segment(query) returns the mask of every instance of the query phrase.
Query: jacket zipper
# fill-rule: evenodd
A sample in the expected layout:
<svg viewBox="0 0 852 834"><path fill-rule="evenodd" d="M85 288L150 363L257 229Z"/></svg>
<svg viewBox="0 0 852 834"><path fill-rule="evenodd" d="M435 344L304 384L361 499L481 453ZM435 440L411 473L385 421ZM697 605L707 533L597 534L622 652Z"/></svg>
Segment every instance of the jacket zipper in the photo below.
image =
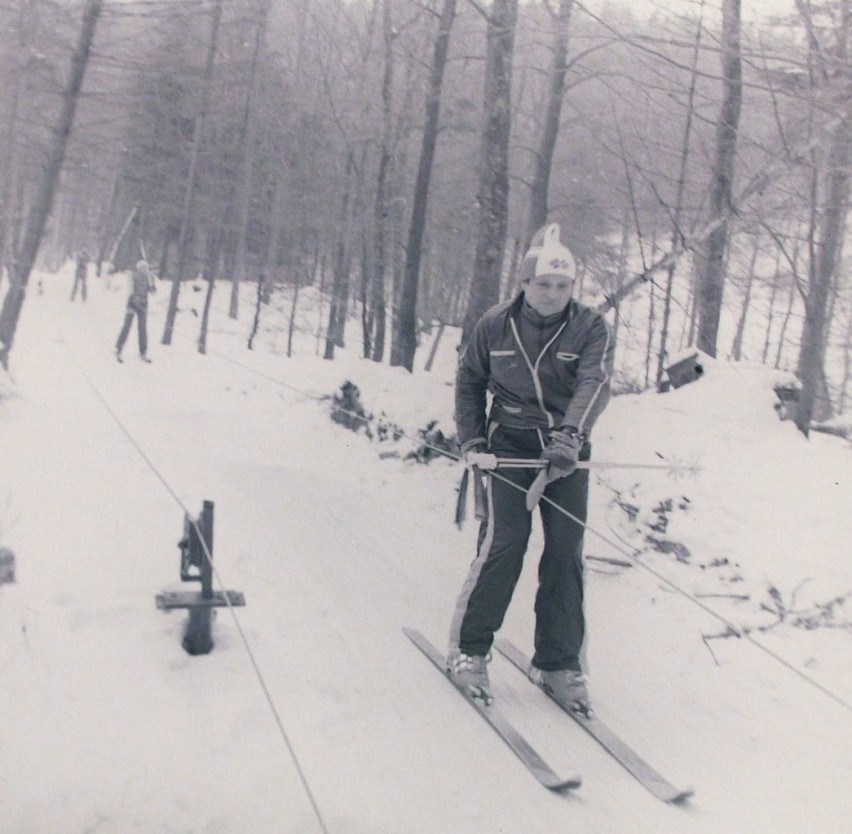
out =
<svg viewBox="0 0 852 834"><path fill-rule="evenodd" d="M532 377L534 388L539 406L547 421L548 428L553 428L555 424L552 417L545 407L543 392L538 374L539 365L544 355L561 333L567 324L567 320L562 323L553 336L545 345L539 354L534 364L531 361L523 345L518 332L515 320L512 316L510 319L513 335L524 358Z"/></svg>

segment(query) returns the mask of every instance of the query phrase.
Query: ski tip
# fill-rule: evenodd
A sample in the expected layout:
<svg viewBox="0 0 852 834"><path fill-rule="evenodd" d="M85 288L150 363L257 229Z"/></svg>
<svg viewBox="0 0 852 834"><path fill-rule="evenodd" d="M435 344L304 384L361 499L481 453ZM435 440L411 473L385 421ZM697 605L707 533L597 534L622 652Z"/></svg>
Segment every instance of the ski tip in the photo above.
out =
<svg viewBox="0 0 852 834"><path fill-rule="evenodd" d="M693 797L695 792L693 787L689 786L665 798L665 801L670 804L681 804Z"/></svg>
<svg viewBox="0 0 852 834"><path fill-rule="evenodd" d="M581 787L582 783L582 777L578 774L574 774L566 778L550 779L552 780L543 779L542 784L552 791L557 792L569 791Z"/></svg>

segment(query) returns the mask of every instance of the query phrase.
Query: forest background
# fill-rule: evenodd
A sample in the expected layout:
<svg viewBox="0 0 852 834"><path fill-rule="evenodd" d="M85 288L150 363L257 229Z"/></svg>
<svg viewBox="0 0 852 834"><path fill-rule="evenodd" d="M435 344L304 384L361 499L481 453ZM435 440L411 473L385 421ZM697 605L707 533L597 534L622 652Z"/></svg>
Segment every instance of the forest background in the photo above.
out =
<svg viewBox="0 0 852 834"><path fill-rule="evenodd" d="M847 214L850 140L850 0L794 0L781 16L747 0L688 0L675 4L559 0L299 0L4 0L0 5L0 73L7 81L0 96L0 254L3 262L0 361L7 366L34 264L53 269L85 250L100 276L147 258L171 291L162 342L170 344L175 327L198 327L198 350L206 351L208 316L215 288L226 281L232 318L243 304L254 304L256 324L266 305L286 298L295 323L300 289L313 286L327 302L317 333L317 350L330 360L344 340L359 341L364 357L412 369L420 334L431 327L462 326L464 335L487 307L515 292L516 266L537 227L556 220L579 265L575 295L607 312L620 343L644 348L642 366L618 363L617 389L634 391L667 384L666 368L687 349L794 370L800 382L794 416L802 432L848 407L852 340L852 301L843 250ZM200 319L178 318L181 287L201 277L208 291Z"/></svg>

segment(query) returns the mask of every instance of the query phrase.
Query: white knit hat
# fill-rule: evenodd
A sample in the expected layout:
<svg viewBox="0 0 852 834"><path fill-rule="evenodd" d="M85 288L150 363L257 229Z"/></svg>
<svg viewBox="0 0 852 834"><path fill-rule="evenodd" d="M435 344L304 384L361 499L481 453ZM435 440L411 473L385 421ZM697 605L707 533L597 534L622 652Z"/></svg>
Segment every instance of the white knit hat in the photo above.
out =
<svg viewBox="0 0 852 834"><path fill-rule="evenodd" d="M520 268L520 279L522 283L536 277L547 275L556 275L568 277L573 280L575 276L575 261L569 249L560 242L560 232L559 225L554 222L543 227L536 232L532 239L530 247L525 256Z"/></svg>

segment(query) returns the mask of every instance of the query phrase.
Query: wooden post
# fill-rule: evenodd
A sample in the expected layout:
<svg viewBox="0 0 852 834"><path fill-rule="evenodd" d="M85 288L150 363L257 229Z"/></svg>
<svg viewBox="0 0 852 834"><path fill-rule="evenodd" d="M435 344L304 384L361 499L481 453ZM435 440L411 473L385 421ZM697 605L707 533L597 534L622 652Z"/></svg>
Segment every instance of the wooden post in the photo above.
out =
<svg viewBox="0 0 852 834"><path fill-rule="evenodd" d="M180 608L188 609L189 615L182 641L183 648L191 655L207 654L213 649L212 630L212 609L221 606L236 607L245 605L245 598L241 592L230 590L213 590L213 537L214 505L212 501L204 501L201 515L194 521L186 514L184 522L184 536L178 544L181 552L180 577L182 581L201 582L201 592L170 591L157 595L156 604L159 609L169 611Z"/></svg>
<svg viewBox="0 0 852 834"><path fill-rule="evenodd" d="M213 589L212 585L213 573L212 567L213 549L213 502L204 500L202 513L196 524L199 538L200 554L201 606L189 608L189 617L182 642L184 649L191 655L207 654L213 649L212 630L212 606L204 603L213 599Z"/></svg>

